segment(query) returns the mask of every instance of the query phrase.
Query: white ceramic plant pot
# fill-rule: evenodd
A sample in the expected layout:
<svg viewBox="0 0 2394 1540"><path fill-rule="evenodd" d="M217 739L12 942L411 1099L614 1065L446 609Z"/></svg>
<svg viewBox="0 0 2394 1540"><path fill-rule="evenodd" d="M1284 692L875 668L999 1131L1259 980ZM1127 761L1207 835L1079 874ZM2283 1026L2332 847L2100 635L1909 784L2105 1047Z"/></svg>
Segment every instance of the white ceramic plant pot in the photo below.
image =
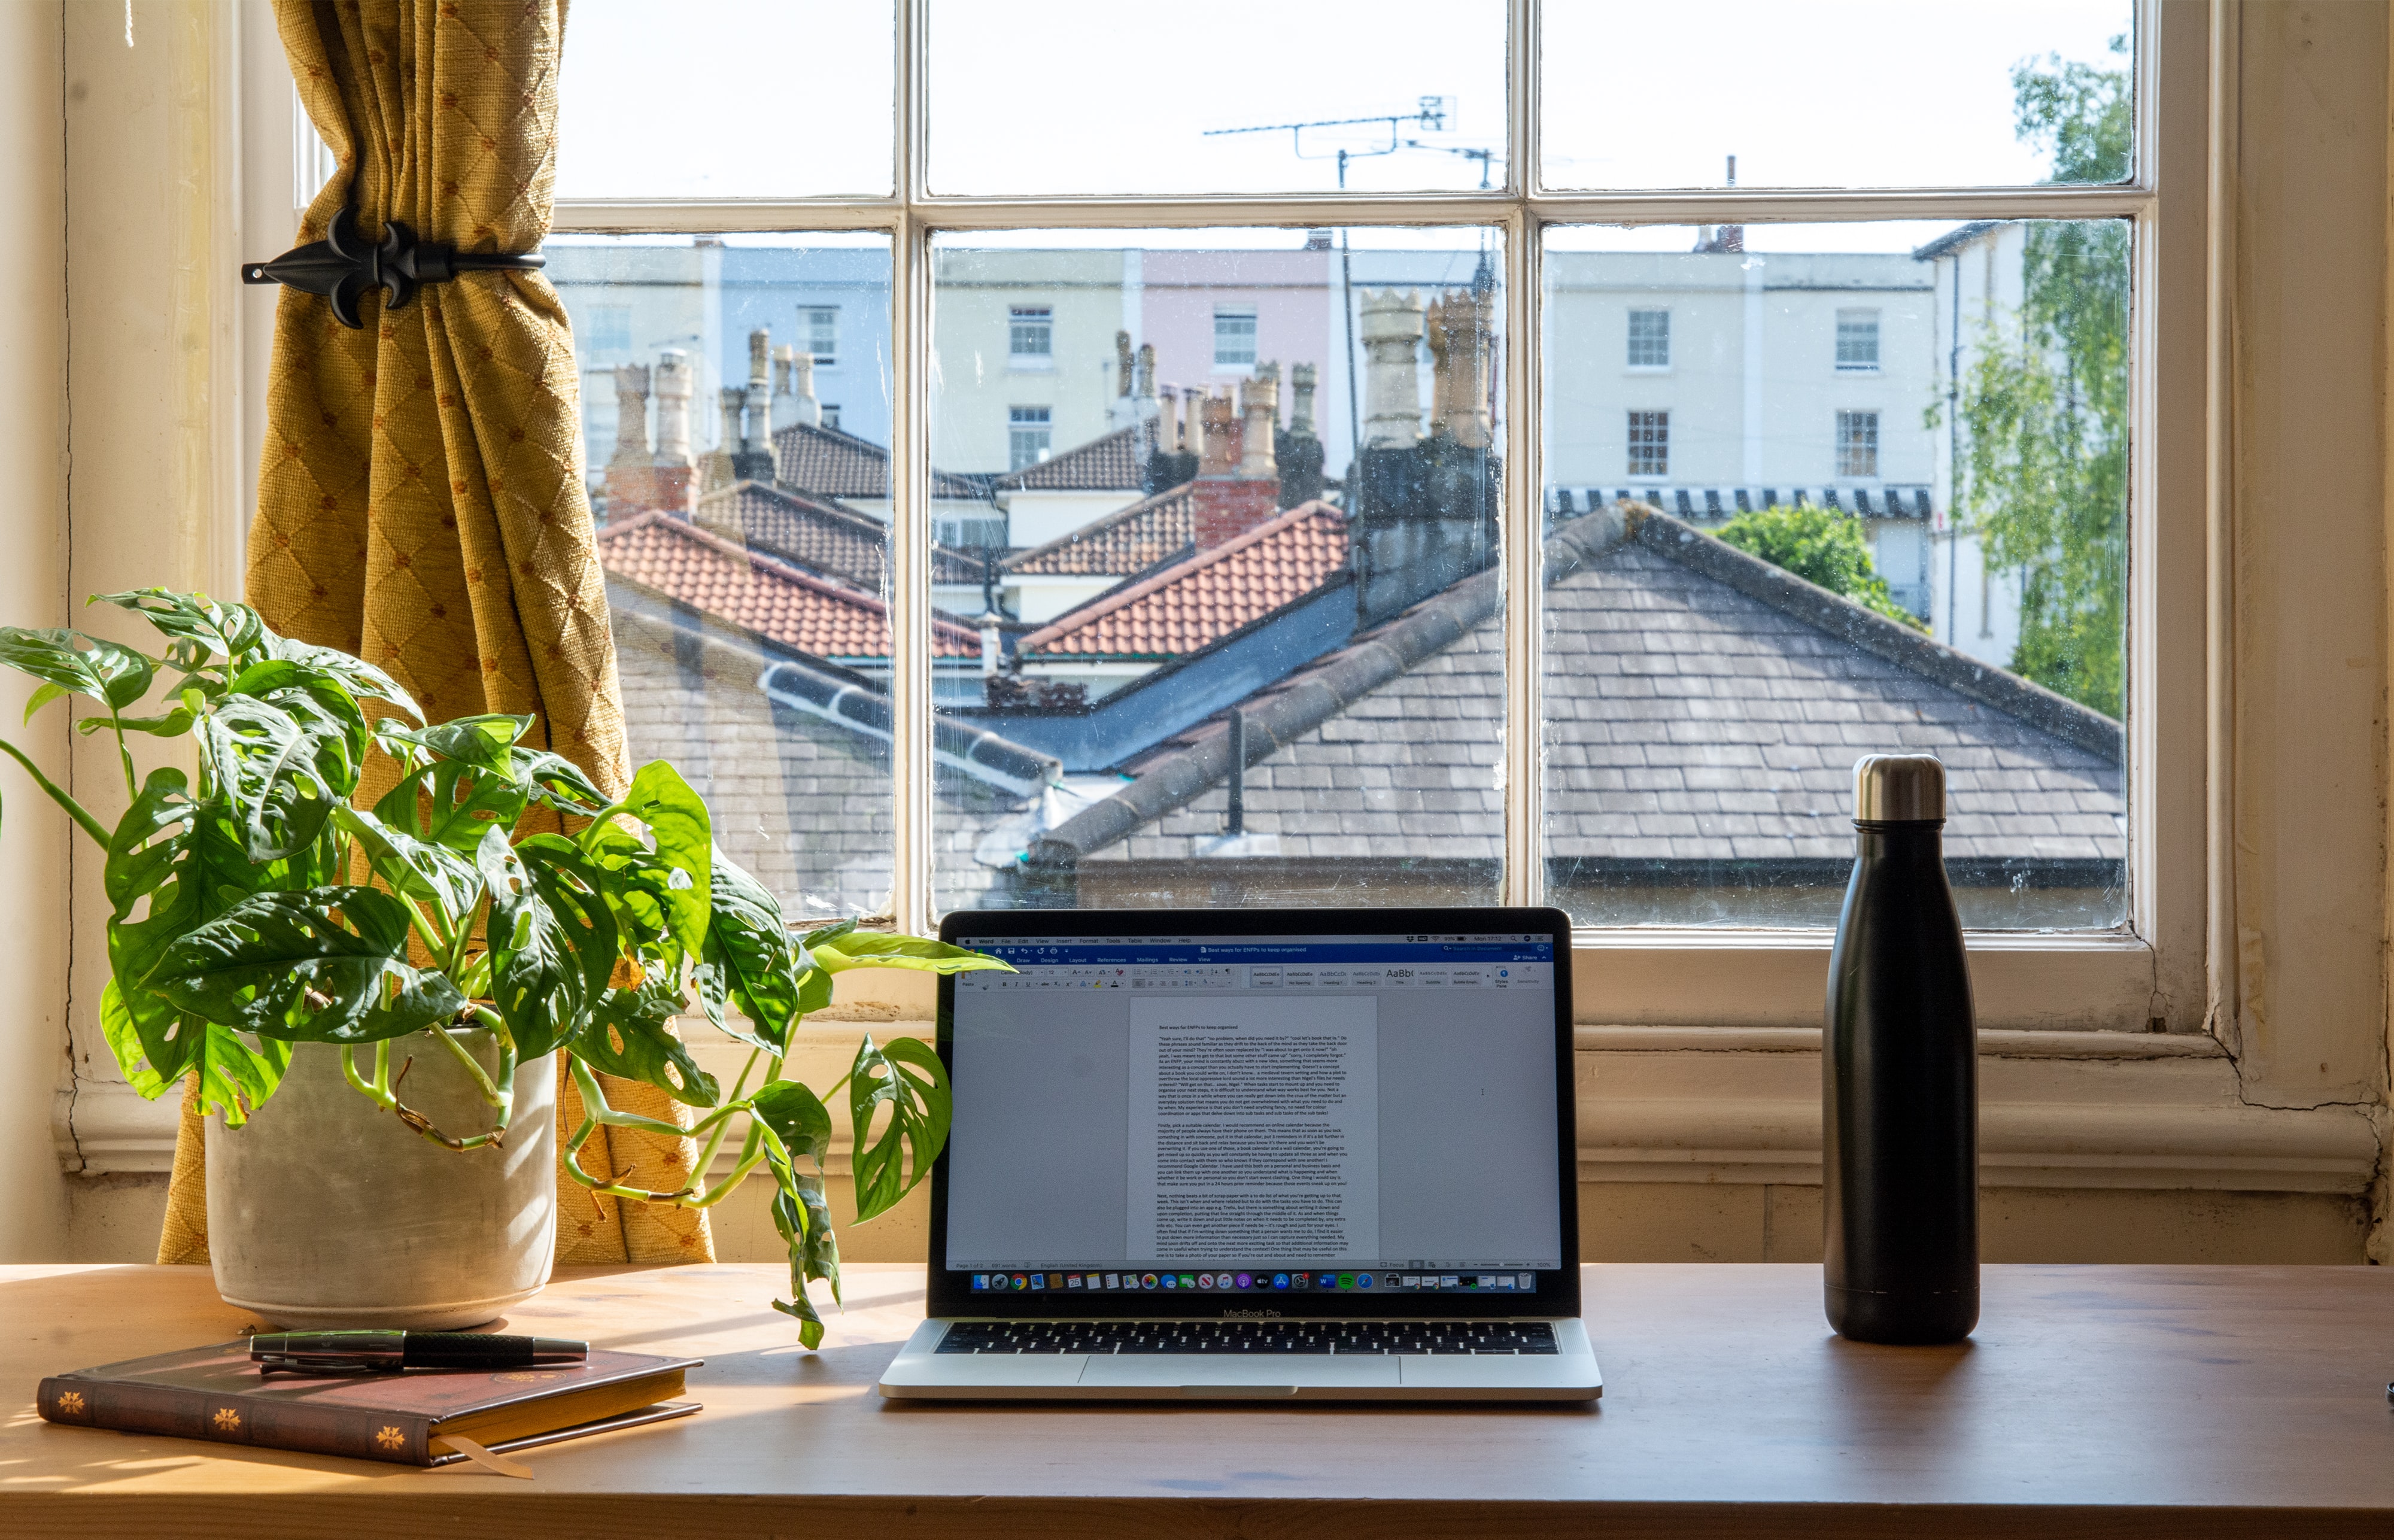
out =
<svg viewBox="0 0 2394 1540"><path fill-rule="evenodd" d="M240 1128L229 1129L212 1113L205 1133L209 1250L221 1297L279 1326L328 1328L378 1326L445 1331L487 1323L546 1285L553 1263L556 1195L553 1055L521 1063L514 1083L515 1107L506 1145L455 1153L423 1139L346 1084L332 1046L300 1043L277 1093ZM454 1057L421 1034L393 1043L394 1060L413 1056L401 1098L454 1137L489 1128L493 1112ZM455 1033L486 1068L495 1069L495 1044L486 1031ZM358 1049L361 1073L371 1066L371 1049Z"/></svg>

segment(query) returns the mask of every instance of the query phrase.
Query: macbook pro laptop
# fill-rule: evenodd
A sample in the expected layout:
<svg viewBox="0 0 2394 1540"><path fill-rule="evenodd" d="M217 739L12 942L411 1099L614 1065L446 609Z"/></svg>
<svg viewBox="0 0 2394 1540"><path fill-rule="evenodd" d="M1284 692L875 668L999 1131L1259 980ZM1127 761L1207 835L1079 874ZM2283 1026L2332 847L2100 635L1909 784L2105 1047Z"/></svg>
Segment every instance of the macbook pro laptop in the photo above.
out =
<svg viewBox="0 0 2394 1540"><path fill-rule="evenodd" d="M1016 971L980 970L940 981L937 1046L954 1081L954 1126L932 1175L927 1316L879 1382L888 1398L1593 1400L1602 1384L1580 1316L1567 918L1550 908L1322 910L954 912L941 939L1003 957Z"/></svg>

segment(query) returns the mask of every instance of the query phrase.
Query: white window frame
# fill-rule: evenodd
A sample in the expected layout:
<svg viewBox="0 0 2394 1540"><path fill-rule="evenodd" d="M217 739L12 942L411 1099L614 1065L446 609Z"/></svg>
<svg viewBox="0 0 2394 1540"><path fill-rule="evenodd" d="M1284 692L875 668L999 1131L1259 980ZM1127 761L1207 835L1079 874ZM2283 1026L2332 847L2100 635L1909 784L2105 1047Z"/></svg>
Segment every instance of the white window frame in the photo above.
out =
<svg viewBox="0 0 2394 1540"><path fill-rule="evenodd" d="M808 305L799 307L805 321L809 349L817 367L835 367L837 363L840 306ZM832 345L827 351L814 346L825 336L825 326Z"/></svg>
<svg viewBox="0 0 2394 1540"><path fill-rule="evenodd" d="M1009 473L1046 462L1052 454L1054 423L1052 406L1034 404L1011 404L1008 409L1008 425ZM1017 464L1015 435L1033 429L1039 430L1045 441L1033 459ZM1039 414L1035 420L1025 416L1026 412Z"/></svg>
<svg viewBox="0 0 2394 1540"><path fill-rule="evenodd" d="M1630 480L1669 478L1670 412L1666 409L1630 409L1625 412L1625 437L1624 477Z"/></svg>
<svg viewBox="0 0 2394 1540"><path fill-rule="evenodd" d="M1880 433L1881 413L1875 409L1836 409L1833 422L1834 479L1843 480L1875 480L1879 478ZM1853 453L1860 441L1855 432L1867 419L1867 448L1869 469L1863 470L1851 468Z"/></svg>
<svg viewBox="0 0 2394 1540"><path fill-rule="evenodd" d="M933 233L1047 228L1390 227L1473 222L1501 230L1507 444L1504 467L1506 581L1516 597L1538 592L1543 463L1541 229L1553 223L1707 225L1853 219L1960 220L2017 217L2122 217L2134 221L2133 381L2138 430L2132 451L2128 922L2115 933L1974 933L1974 981L1984 1027L2201 1031L2216 983L2210 937L2236 934L2215 863L2227 859L2218 791L2201 775L2164 770L2216 756L2205 713L2222 666L2204 622L2214 571L2203 558L2219 518L2214 392L2204 374L2219 301L2203 285L2212 168L2223 159L2211 17L2190 0L2138 0L2137 174L2119 186L1798 191L1752 188L1594 192L1549 188L1538 171L1539 72L1538 15L1532 0L1511 0L1508 139L1503 187L1486 191L1186 197L981 197L931 193L927 185L928 0L898 0L895 191L890 196L708 201L676 199L559 202L553 221L559 233L879 230L891 240L895 861L894 921L918 932L932 919L929 400ZM1768 1032L1817 1030L1827 930L1645 928L1579 932L1576 1011L1582 1022L1646 1029L1703 1026ZM1543 899L1540 607L1518 599L1506 609L1508 732L1506 739L1506 902ZM275 185L290 187L291 140L278 121L251 142L276 141ZM243 311L259 340L244 355L261 378L270 305ZM279 67L269 24L247 44L250 69ZM259 441L262 410L243 439Z"/></svg>
<svg viewBox="0 0 2394 1540"><path fill-rule="evenodd" d="M1833 361L1836 372L1851 374L1874 374L1881 371L1884 341L1881 311L1874 308L1845 308L1837 310L1835 317L1835 334L1833 339ZM1856 320L1868 317L1873 355L1868 362L1849 362L1845 357L1845 332L1850 319Z"/></svg>
<svg viewBox="0 0 2394 1540"><path fill-rule="evenodd" d="M1638 374L1667 373L1672 366L1671 310L1666 307L1637 306L1627 309L1624 326L1624 370ZM1662 317L1662 359L1658 362L1639 362L1638 355L1638 325L1639 316L1657 316Z"/></svg>
<svg viewBox="0 0 2394 1540"><path fill-rule="evenodd" d="M1246 374L1252 371L1259 356L1260 335L1258 308L1253 305L1217 305L1213 311L1213 349L1212 370L1217 373ZM1223 334L1222 322L1226 320L1244 320L1248 328L1248 345L1245 359L1225 359L1222 347Z"/></svg>
<svg viewBox="0 0 2394 1540"><path fill-rule="evenodd" d="M1053 306L1009 306L1007 313L1007 368L1016 371L1047 371L1055 367L1055 318ZM1023 337L1023 328L1034 325L1042 328L1041 335L1046 345L1045 350L1018 350L1017 345Z"/></svg>

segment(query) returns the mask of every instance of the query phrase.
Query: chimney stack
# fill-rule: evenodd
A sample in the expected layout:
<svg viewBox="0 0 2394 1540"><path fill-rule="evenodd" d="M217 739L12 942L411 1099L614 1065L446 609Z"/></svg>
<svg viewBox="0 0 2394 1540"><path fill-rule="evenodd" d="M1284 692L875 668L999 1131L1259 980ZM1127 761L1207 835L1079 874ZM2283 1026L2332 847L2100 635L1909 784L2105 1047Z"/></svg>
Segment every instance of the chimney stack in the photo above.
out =
<svg viewBox="0 0 2394 1540"><path fill-rule="evenodd" d="M645 365L625 364L611 371L616 393L616 433L613 452L605 468L603 491L608 518L643 511L654 506L654 481L648 445L647 416L651 373Z"/></svg>
<svg viewBox="0 0 2394 1540"><path fill-rule="evenodd" d="M651 460L653 478L648 505L687 517L695 501L694 468L690 432L690 409L692 388L686 354L678 349L661 351L651 377L657 415L656 449Z"/></svg>
<svg viewBox="0 0 2394 1540"><path fill-rule="evenodd" d="M749 377L743 402L744 421L736 425L727 420L727 428L738 427L736 435L727 434L727 449L736 449L730 460L733 478L771 483L775 470L770 441L772 402L770 330L757 327L749 336ZM735 446L728 441L735 435L739 441Z"/></svg>
<svg viewBox="0 0 2394 1540"><path fill-rule="evenodd" d="M627 363L612 370L617 401L615 444L610 464L647 466L649 457L648 430L648 402L651 375L648 366Z"/></svg>
<svg viewBox="0 0 2394 1540"><path fill-rule="evenodd" d="M1246 389L1245 421L1242 422L1240 403L1229 395L1208 393L1202 398L1203 454L1194 489L1194 543L1202 551L1226 544L1278 515L1278 478L1272 467L1271 434L1276 410L1277 380L1260 375ZM1258 478L1248 473L1259 462L1266 473ZM1254 443L1261 439L1260 463Z"/></svg>
<svg viewBox="0 0 2394 1540"><path fill-rule="evenodd" d="M1313 417L1313 399L1316 387L1317 367L1309 362L1298 362L1291 365L1290 379L1293 395L1291 428L1292 432L1311 433L1316 431Z"/></svg>
<svg viewBox="0 0 2394 1540"><path fill-rule="evenodd" d="M1239 472L1241 480L1278 480L1275 439L1278 423L1279 366L1276 361L1257 363L1252 376L1241 387L1241 402L1243 420L1243 442Z"/></svg>
<svg viewBox="0 0 2394 1540"><path fill-rule="evenodd" d="M1476 450L1488 448L1493 437L1487 401L1487 362L1492 295L1476 289L1448 295L1430 305L1426 319L1427 337L1433 355L1432 433L1442 432L1460 447Z"/></svg>
<svg viewBox="0 0 2394 1540"><path fill-rule="evenodd" d="M1417 293L1388 291L1363 293L1361 308L1361 334L1366 355L1365 445L1373 447L1407 447L1420 439L1418 350L1425 330L1425 309Z"/></svg>

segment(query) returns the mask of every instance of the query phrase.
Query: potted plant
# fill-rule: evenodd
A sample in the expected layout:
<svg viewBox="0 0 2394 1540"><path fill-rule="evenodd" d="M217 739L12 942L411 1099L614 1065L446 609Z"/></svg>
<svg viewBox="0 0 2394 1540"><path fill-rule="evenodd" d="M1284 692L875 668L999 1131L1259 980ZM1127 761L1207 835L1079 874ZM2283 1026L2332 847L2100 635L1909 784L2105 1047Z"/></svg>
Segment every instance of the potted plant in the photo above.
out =
<svg viewBox="0 0 2394 1540"><path fill-rule="evenodd" d="M515 1157L554 1218L552 1166L522 1156L549 1149L550 1054L563 1054L587 1115L567 1142L570 1157L605 1124L706 1139L704 1154L677 1191L636 1191L563 1165L577 1181L625 1201L711 1206L763 1165L776 1184L771 1212L790 1252L790 1312L809 1349L822 1335L808 1284L839 1278L821 1167L834 1119L817 1093L780 1074L795 1024L830 1001L835 972L862 966L951 971L1005 965L930 940L859 930L848 921L794 936L774 897L716 846L704 801L664 761L641 766L624 797L610 798L567 759L521 744L532 717L488 715L429 725L398 683L357 657L275 636L247 607L153 588L96 599L141 613L166 639L161 657L74 631L0 628L0 661L39 679L26 717L62 696L99 703L76 729L114 736L128 805L112 827L52 782L12 743L0 744L104 853L111 978L100 1003L104 1033L129 1083L151 1099L196 1075L216 1152L290 1079L298 1049L320 1085L352 1099L297 1129L306 1160L337 1167L342 1152L316 1146L328 1129L388 1117L411 1151L462 1164ZM917 1040L863 1038L843 1083L854 1127L854 1191L860 1220L888 1210L927 1175L949 1127L949 1085L935 1052ZM709 1020L751 1051L728 1091L700 1066L669 1024L694 998ZM595 1071L651 1084L695 1111L691 1129L610 1108ZM137 778L126 734L196 740L197 779L171 767ZM387 755L397 778L369 809L353 803L374 751ZM423 1089L435 1064L468 1094L444 1111ZM708 1169L743 1113L746 1126L733 1170L710 1183ZM550 1231L503 1212L495 1219L537 1239L538 1285L546 1280ZM230 1281L219 1259L219 1289L244 1303L270 1281ZM251 1262L261 1273L289 1263L289 1251ZM421 725L368 713L382 702ZM163 710L127 716L156 691ZM359 1228L390 1229L391 1216L375 1213ZM332 1215L295 1217L320 1233Z"/></svg>

